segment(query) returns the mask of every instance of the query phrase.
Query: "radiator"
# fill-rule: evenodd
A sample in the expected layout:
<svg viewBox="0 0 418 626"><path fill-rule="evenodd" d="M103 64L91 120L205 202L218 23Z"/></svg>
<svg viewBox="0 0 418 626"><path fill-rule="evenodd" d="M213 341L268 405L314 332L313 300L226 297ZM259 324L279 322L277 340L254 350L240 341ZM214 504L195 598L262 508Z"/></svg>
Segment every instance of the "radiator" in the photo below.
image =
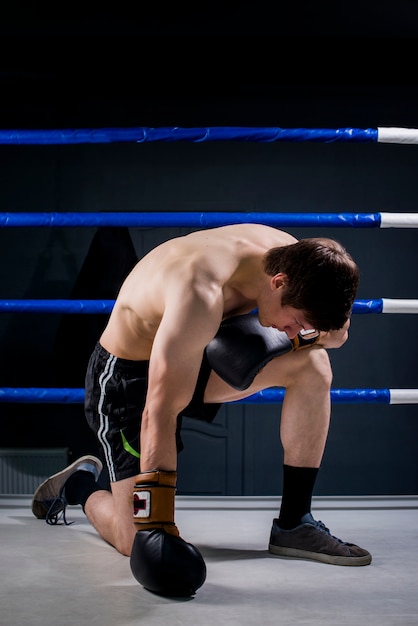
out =
<svg viewBox="0 0 418 626"><path fill-rule="evenodd" d="M53 474L59 471L68 465L69 453L68 448L0 448L0 494L33 494L40 483Z"/></svg>

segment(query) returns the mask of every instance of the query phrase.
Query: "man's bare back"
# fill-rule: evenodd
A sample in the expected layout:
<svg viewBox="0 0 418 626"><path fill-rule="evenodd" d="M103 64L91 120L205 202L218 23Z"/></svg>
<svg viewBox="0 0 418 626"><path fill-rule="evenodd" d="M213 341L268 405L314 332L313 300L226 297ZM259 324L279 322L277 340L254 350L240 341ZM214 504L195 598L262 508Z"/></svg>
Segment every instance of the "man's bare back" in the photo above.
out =
<svg viewBox="0 0 418 626"><path fill-rule="evenodd" d="M174 317L193 312L193 307L188 307L189 300L198 294L206 302L205 321L209 340L224 317L250 312L255 306L255 297L263 272L262 259L268 249L293 243L297 240L287 233L268 226L253 224L242 224L199 231L164 242L139 261L122 286L108 324L100 340L104 348L117 357L135 360L148 360L157 330L165 313Z"/></svg>

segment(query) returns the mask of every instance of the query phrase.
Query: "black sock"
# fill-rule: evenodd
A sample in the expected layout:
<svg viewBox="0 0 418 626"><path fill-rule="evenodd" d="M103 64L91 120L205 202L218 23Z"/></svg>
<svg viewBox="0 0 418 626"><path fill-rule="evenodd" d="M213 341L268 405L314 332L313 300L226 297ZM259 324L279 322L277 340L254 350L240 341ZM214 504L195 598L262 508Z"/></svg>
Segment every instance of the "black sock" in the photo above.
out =
<svg viewBox="0 0 418 626"><path fill-rule="evenodd" d="M285 465L283 467L283 489L280 512L278 520L279 527L288 530L300 525L302 516L311 511L311 503L313 490L318 471L318 468L312 468L296 467Z"/></svg>
<svg viewBox="0 0 418 626"><path fill-rule="evenodd" d="M92 472L83 470L78 470L68 478L65 484L65 497L69 505L81 504L83 508L88 498L92 493L101 489L98 485Z"/></svg>

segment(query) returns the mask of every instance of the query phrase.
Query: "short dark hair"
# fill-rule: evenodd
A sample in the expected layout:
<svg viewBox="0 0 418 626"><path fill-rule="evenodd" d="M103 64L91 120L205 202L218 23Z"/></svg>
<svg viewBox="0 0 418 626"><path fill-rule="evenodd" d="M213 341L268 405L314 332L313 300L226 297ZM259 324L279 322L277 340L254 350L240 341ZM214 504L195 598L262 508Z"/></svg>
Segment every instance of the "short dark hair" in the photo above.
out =
<svg viewBox="0 0 418 626"><path fill-rule="evenodd" d="M350 255L340 243L330 238L305 238L293 244L273 248L267 251L264 258L264 271L272 277L279 273L287 274L288 280L283 295L282 304L291 306L303 311L307 322L318 330L326 331L340 329L350 316L359 282L359 269Z"/></svg>

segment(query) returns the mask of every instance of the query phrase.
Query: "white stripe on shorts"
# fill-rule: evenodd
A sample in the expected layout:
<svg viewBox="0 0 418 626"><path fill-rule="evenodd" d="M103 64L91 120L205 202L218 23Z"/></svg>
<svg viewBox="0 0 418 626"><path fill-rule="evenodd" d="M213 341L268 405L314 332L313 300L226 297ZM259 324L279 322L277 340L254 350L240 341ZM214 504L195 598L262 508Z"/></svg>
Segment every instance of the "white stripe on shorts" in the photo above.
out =
<svg viewBox="0 0 418 626"><path fill-rule="evenodd" d="M117 360L117 356L109 355L105 368L99 378L99 383L101 391L98 407L98 411L100 418L100 426L98 432L98 438L103 447L105 457L109 474L110 481L113 482L116 480L111 448L109 443L106 437L109 429L109 421L108 416L103 413L103 405L106 392L106 387L107 383L113 374L115 364Z"/></svg>

